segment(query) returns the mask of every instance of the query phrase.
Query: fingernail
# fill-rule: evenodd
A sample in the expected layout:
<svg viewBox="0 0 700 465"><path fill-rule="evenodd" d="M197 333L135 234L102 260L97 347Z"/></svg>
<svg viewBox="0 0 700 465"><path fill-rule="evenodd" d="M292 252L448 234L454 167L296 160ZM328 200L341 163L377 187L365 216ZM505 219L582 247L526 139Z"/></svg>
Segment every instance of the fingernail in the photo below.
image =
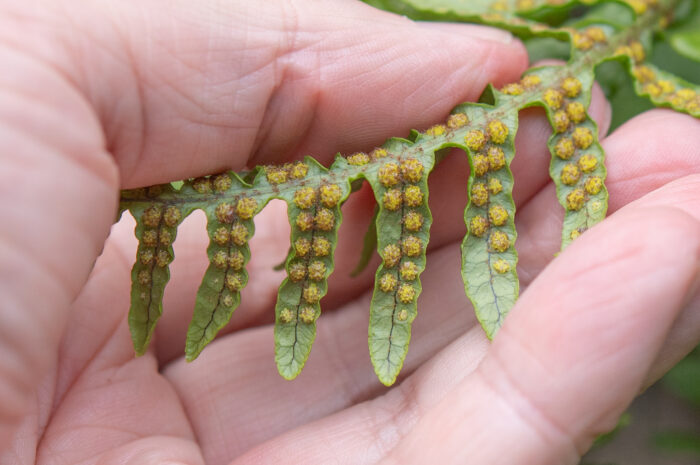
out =
<svg viewBox="0 0 700 465"><path fill-rule="evenodd" d="M422 27L438 30L447 33L468 36L472 38L496 42L506 44L513 42L514 38L512 34L507 31L486 26L449 23L425 22L416 22Z"/></svg>

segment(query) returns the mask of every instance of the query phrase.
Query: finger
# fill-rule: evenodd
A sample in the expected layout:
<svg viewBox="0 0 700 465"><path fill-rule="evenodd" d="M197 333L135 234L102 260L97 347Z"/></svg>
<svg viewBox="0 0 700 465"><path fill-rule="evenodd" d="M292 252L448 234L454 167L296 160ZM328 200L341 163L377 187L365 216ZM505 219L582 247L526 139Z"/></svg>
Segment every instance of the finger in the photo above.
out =
<svg viewBox="0 0 700 465"><path fill-rule="evenodd" d="M0 261L0 293L2 300L0 307L0 397L4 399L0 406L0 450L4 449L14 427L33 408L35 388L53 363L70 305L83 285L108 233L116 208L118 181L115 166L105 150L97 121L84 100L62 76L13 47L2 45L0 49L0 62L4 71L0 75Z"/></svg>
<svg viewBox="0 0 700 465"><path fill-rule="evenodd" d="M85 93L98 110L110 148L120 168L124 187L157 183L230 169L239 170L250 164L269 163L311 153L328 163L337 151L347 153L381 144L388 134L403 135L412 127L425 127L444 118L456 102L476 99L489 81L497 84L516 79L528 64L524 47L507 33L477 26L425 27L404 18L377 10L357 1L326 0L322 2L270 1L250 6L243 2L166 2L151 0L137 4L93 2L76 9L57 6L31 11L35 24L61 45L61 55L39 47L38 54L56 63ZM69 34L56 37L56 28L49 28L59 9L75 26Z"/></svg>
<svg viewBox="0 0 700 465"><path fill-rule="evenodd" d="M462 380L480 361L467 355L473 346L477 354L483 354L487 345L478 328L461 337L388 395L303 426L256 448L232 463L240 465L287 457L306 463L351 463L355 464L386 463L433 463L554 464L575 463L597 434L613 428L618 417L654 370L653 363L675 319L696 290L700 260L700 190L693 191L694 217L673 207L675 191L670 188L646 205L644 199L592 230L562 253L524 294L476 371ZM519 446L503 449L503 443ZM669 251L668 243L679 244ZM345 451L340 461L337 451ZM696 345L700 327L696 327ZM666 227L657 228L660 220Z"/></svg>

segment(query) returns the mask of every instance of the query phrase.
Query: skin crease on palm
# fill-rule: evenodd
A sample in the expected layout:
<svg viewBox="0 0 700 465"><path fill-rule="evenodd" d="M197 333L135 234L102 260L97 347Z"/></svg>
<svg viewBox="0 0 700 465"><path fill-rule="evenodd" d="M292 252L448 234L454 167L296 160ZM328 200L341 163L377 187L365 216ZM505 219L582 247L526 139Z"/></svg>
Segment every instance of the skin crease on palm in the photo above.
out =
<svg viewBox="0 0 700 465"><path fill-rule="evenodd" d="M585 234L556 259L562 213L548 179L547 124L540 112L522 111L514 169L522 297L492 344L486 340L464 295L458 266L468 167L460 153L449 156L431 175L432 238L411 348L398 384L389 390L379 384L370 365L366 341L373 268L350 280L372 209L371 193L363 188L346 203L336 262L313 350L304 372L291 383L280 378L274 366L272 323L274 300L282 274L271 269L286 254L288 231L283 206L273 201L256 219L249 284L230 324L193 364L183 361L184 336L206 260L203 215L194 214L180 229L163 316L147 356L134 358L126 321L129 304L129 271L135 252L132 218L113 226L119 190L314 154L328 164L333 153L367 150L389 137L441 121L457 102L476 99L486 84L516 80L528 64L523 45L502 32L476 26L418 24L350 0L199 1L0 0L0 296L0 464L375 464L575 464L597 434L609 430L632 399L700 341L700 298L697 294L700 255L700 121L659 109L633 119L602 141L608 155L611 218ZM610 111L597 89L591 111L605 135Z"/></svg>

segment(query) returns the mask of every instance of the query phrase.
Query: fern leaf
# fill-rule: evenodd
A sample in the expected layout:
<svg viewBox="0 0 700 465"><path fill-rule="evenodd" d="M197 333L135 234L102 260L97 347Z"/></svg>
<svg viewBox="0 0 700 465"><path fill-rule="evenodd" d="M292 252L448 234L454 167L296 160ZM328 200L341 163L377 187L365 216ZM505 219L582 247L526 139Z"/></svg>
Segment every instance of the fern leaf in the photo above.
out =
<svg viewBox="0 0 700 465"><path fill-rule="evenodd" d="M245 267L250 258L248 242L254 233L253 217L262 209L263 202L242 192L247 185L237 176L226 173L210 178L200 178L187 182L183 189L206 194L211 191L221 193L219 201L206 204L203 208L208 221L207 230L210 241L207 251L209 264L197 294L193 316L188 328L185 349L187 361L193 361L206 345L213 340L219 330L227 324L240 302L240 291L247 285L248 277Z"/></svg>
<svg viewBox="0 0 700 465"><path fill-rule="evenodd" d="M291 227L291 247L285 263L287 277L280 286L275 311L275 357L279 373L286 379L293 379L300 373L310 353L316 332L316 320L321 312L320 301L327 291L327 279L334 269L333 255L337 242L337 232L342 219L340 207L350 193L350 181L333 182L328 170L312 159L308 159L308 181L293 191L288 191L280 196L288 204L288 215Z"/></svg>
<svg viewBox="0 0 700 465"><path fill-rule="evenodd" d="M514 245L517 236L514 223L515 207L512 196L513 180L510 164L515 154L514 140L518 124L516 107L507 112L498 109L500 101L516 98L506 94L496 93L496 106L464 105L456 110L465 112L471 123L459 146L469 154L470 168L469 187L470 197L464 216L468 231L462 243L462 274L466 293L471 300L477 317L489 338L493 337L518 296L519 284L516 272L517 254Z"/></svg>
<svg viewBox="0 0 700 465"><path fill-rule="evenodd" d="M131 273L132 284L131 295L131 304L128 320L134 348L137 355L143 355L147 348L158 320L162 314L162 301L165 287L170 278L169 265L174 257L172 244L175 239L178 225L191 210L183 211L177 202L145 202L133 206L129 209L136 220L135 234L138 240L137 257ZM174 191L170 185L156 186L139 192L147 197L159 195L172 198Z"/></svg>

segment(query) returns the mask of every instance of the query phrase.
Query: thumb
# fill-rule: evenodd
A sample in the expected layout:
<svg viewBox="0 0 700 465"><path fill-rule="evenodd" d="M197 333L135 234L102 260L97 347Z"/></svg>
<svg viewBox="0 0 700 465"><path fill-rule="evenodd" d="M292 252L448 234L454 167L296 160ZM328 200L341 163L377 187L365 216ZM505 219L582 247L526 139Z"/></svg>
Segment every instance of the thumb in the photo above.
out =
<svg viewBox="0 0 700 465"><path fill-rule="evenodd" d="M700 224L697 207L700 193L694 191L695 206L685 212L671 206L677 201L673 189L666 189L665 202L661 193L649 198L650 206L645 206L646 198L624 209L577 240L541 274L519 300L478 369L426 414L393 451L387 463L479 463L516 465L543 464L575 464L597 435L613 428L619 416L644 386L674 321L693 296L700 266Z"/></svg>

